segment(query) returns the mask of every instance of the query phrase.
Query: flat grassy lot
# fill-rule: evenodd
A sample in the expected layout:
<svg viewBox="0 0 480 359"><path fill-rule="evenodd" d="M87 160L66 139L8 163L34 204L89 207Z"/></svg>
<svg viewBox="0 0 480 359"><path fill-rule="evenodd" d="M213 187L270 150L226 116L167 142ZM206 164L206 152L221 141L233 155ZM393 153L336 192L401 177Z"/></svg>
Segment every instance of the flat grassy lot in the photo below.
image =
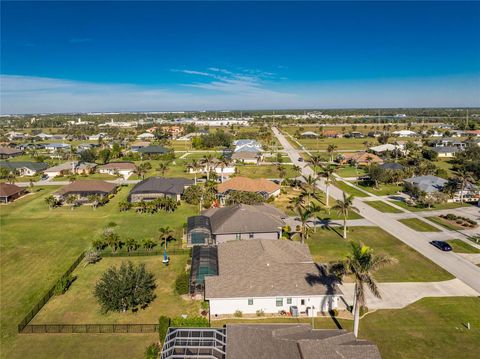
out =
<svg viewBox="0 0 480 359"><path fill-rule="evenodd" d="M401 213L402 211L385 203L386 202L378 201L366 201L363 203L365 203L381 212L386 213Z"/></svg>
<svg viewBox="0 0 480 359"><path fill-rule="evenodd" d="M424 298L402 309L396 310L379 310L368 314L360 321L359 332L360 338L370 340L377 344L383 358L401 359L436 358L442 359L459 358L473 359L478 357L478 344L480 340L480 299L475 297L447 297L443 298ZM221 326L227 323L243 322L268 323L311 323L310 318L269 318L264 320L233 319L220 321L212 321L212 326ZM315 318L315 329L333 329L337 328L332 319L328 318ZM351 331L353 327L353 320L337 319L342 328ZM467 321L471 323L471 330L467 330L464 325Z"/></svg>
<svg viewBox="0 0 480 359"><path fill-rule="evenodd" d="M44 201L48 195L59 188L55 186L48 186L11 204L0 207L0 220L1 236L0 247L1 309L2 317L1 336L2 357L11 357L13 348L18 351L16 325L33 306L66 270L82 251L88 248L93 239L98 238L106 224L113 221L118 224L117 231L122 238L129 236L140 240L154 237L159 227L168 225L180 232L187 217L197 212L196 206L182 205L173 214L159 213L153 215L145 214L137 214L132 211L125 213L118 212L118 202L125 199L129 189L124 187L106 206L94 210L89 206L81 207L72 211L67 208L48 209ZM171 245L176 246L181 244L173 242Z"/></svg>
<svg viewBox="0 0 480 359"><path fill-rule="evenodd" d="M453 252L461 253L480 253L480 250L458 239L453 239L455 240L449 240L445 242L449 243L452 247Z"/></svg>
<svg viewBox="0 0 480 359"><path fill-rule="evenodd" d="M408 210L412 212L433 211L435 210L452 209L471 206L471 205L464 203L453 202L449 203L437 204L429 208L425 207L420 207L410 206L404 202L396 200L392 200L392 204L393 203Z"/></svg>
<svg viewBox="0 0 480 359"><path fill-rule="evenodd" d="M340 181L336 181L334 184L334 186L346 193L348 195L353 195L356 197L368 197L369 195L355 188L350 186L344 182Z"/></svg>
<svg viewBox="0 0 480 359"><path fill-rule="evenodd" d="M451 275L420 254L378 227L349 227L348 240L344 240L341 236L342 227L335 227L328 229L319 229L308 239L307 243L313 256L316 261L321 263L334 262L344 258L349 254L351 249L349 240L360 241L369 246L378 254L385 254L397 259L397 263L385 267L381 269L375 274L375 278L383 282L431 281L438 281L452 279Z"/></svg>
<svg viewBox="0 0 480 359"><path fill-rule="evenodd" d="M96 264L84 267L82 262L72 274L77 276L76 280L65 294L53 297L34 319L33 324L63 323L74 324L123 324L127 323L140 324L151 324L156 323L160 315L165 315L171 317L178 316L182 314L193 315L199 315L200 301L186 301L174 293L174 283L176 276L184 271L187 261L188 255L171 255L171 264L167 267L162 264L162 256L115 258L106 257ZM124 262L130 261L136 265L141 263L145 264L147 270L155 274L157 287L155 291L156 299L144 310L140 309L135 313L130 312L122 313L110 312L106 314L101 313L101 308L93 294L95 285L105 271L112 266L118 267Z"/></svg>
<svg viewBox="0 0 480 359"><path fill-rule="evenodd" d="M440 232L440 230L435 227L434 227L429 224L424 222L417 218L409 218L405 219L402 219L398 221L400 222L416 231L423 232Z"/></svg>
<svg viewBox="0 0 480 359"><path fill-rule="evenodd" d="M241 165L237 165L238 176L244 176L252 178L279 178L279 173L276 165L243 165L239 164ZM284 164L286 171L286 178L293 178L298 176L301 174L298 172L293 170L293 166Z"/></svg>
<svg viewBox="0 0 480 359"><path fill-rule="evenodd" d="M442 218L435 216L431 216L433 217L427 217L427 219L440 225L450 230L461 230L465 229L465 228L453 222L453 223Z"/></svg>
<svg viewBox="0 0 480 359"><path fill-rule="evenodd" d="M352 166L347 166L343 167L339 167L336 172L340 177L356 177L361 176L366 174L367 172L364 168L360 167L356 168Z"/></svg>
<svg viewBox="0 0 480 359"><path fill-rule="evenodd" d="M370 186L363 183L358 183L357 186L375 195L380 196L384 196L393 195L402 190L403 188L402 186L393 184L385 184L381 185L380 184L378 188L373 187L375 186Z"/></svg>

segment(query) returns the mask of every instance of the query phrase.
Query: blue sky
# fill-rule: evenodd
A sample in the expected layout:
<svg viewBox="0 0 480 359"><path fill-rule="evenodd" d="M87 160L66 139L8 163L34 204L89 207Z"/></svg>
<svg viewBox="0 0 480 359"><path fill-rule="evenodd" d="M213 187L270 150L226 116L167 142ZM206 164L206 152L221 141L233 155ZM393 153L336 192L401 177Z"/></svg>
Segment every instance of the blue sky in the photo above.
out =
<svg viewBox="0 0 480 359"><path fill-rule="evenodd" d="M87 2L2 2L1 21L1 113L96 111L242 109L366 107L480 106L480 2L277 2L250 3L222 2Z"/></svg>

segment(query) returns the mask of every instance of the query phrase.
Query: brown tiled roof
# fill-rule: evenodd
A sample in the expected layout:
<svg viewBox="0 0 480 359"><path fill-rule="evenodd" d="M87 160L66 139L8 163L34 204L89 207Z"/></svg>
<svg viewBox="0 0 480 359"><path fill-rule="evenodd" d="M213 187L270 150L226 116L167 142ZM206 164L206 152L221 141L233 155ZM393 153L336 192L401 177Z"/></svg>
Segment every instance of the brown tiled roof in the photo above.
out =
<svg viewBox="0 0 480 359"><path fill-rule="evenodd" d="M13 184L4 183L0 183L0 197L8 197L15 194L22 192L24 189L20 187Z"/></svg>
<svg viewBox="0 0 480 359"><path fill-rule="evenodd" d="M232 159L255 159L259 157L259 154L255 152L245 151L237 151L239 152L234 152L232 156Z"/></svg>
<svg viewBox="0 0 480 359"><path fill-rule="evenodd" d="M260 178L261 179L253 179L245 177L235 177L229 180L228 180L223 183L219 184L217 189L219 193L223 193L230 190L252 192L263 192L272 193L280 189L280 186L269 180Z"/></svg>
<svg viewBox="0 0 480 359"><path fill-rule="evenodd" d="M230 298L311 295L342 294L333 279L322 274L322 268L314 263L306 244L284 240L271 240L260 239L254 240L234 241L218 244L218 276L210 276L205 278L205 298Z"/></svg>
<svg viewBox="0 0 480 359"><path fill-rule="evenodd" d="M79 180L73 182L70 184L63 187L55 193L59 195L64 195L68 193L91 192L103 193L107 194L112 192L116 188L115 184L100 180Z"/></svg>
<svg viewBox="0 0 480 359"><path fill-rule="evenodd" d="M135 164L130 162L112 162L107 164L106 164L99 167L100 171L102 169L108 169L127 170L135 170L136 168Z"/></svg>

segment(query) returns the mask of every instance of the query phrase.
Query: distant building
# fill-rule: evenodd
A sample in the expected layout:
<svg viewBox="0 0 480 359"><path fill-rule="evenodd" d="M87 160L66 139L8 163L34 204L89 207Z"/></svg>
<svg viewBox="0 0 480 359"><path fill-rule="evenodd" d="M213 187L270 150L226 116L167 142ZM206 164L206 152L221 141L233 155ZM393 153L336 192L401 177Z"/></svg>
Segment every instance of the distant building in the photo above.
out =
<svg viewBox="0 0 480 359"><path fill-rule="evenodd" d="M130 162L112 162L98 167L97 170L99 173L113 175L121 175L124 179L128 179L135 171L137 167L134 163Z"/></svg>
<svg viewBox="0 0 480 359"><path fill-rule="evenodd" d="M14 157L19 156L23 154L23 150L15 148L7 147L0 147L0 157L1 159L5 159Z"/></svg>
<svg viewBox="0 0 480 359"><path fill-rule="evenodd" d="M136 152L139 152L140 154L149 156L154 155L163 155L168 153L170 151L169 150L161 146L155 145L150 145L148 146L139 148Z"/></svg>
<svg viewBox="0 0 480 359"><path fill-rule="evenodd" d="M7 203L11 202L25 194L25 188L23 188L13 184L4 183L0 183L0 203Z"/></svg>
<svg viewBox="0 0 480 359"><path fill-rule="evenodd" d="M383 160L378 156L374 154L369 153L362 151L363 152L346 153L342 154L341 158L340 159L340 164L345 164L353 162L361 166L367 166L374 163L378 164L382 164Z"/></svg>
<svg viewBox="0 0 480 359"><path fill-rule="evenodd" d="M44 172L47 176L52 178L58 176L73 174L88 174L92 173L97 165L94 163L90 163L79 161L69 161L71 162L66 162L62 164L48 168Z"/></svg>
<svg viewBox="0 0 480 359"><path fill-rule="evenodd" d="M54 152L63 151L69 150L71 146L69 144L59 143L49 143L44 146L45 150L54 153Z"/></svg>
<svg viewBox="0 0 480 359"><path fill-rule="evenodd" d="M393 135L399 137L409 137L416 136L417 134L416 132L409 130L398 130L400 131L396 131L392 132Z"/></svg>
<svg viewBox="0 0 480 359"><path fill-rule="evenodd" d="M16 172L21 176L33 176L43 171L49 167L46 163L32 162L20 161L22 162L8 162L2 161L0 163L0 167L6 168L12 172Z"/></svg>
<svg viewBox="0 0 480 359"><path fill-rule="evenodd" d="M136 184L130 192L128 196L128 202L134 203L144 201L151 201L163 197L170 197L178 201L179 201L185 190L190 186L194 184L193 180L185 178L174 178L154 177L150 177Z"/></svg>
<svg viewBox="0 0 480 359"><path fill-rule="evenodd" d="M404 151L404 146L399 144L381 144L383 145L373 146L375 147L371 147L368 149L376 154L381 154L387 152L392 152L396 150L398 150L402 152Z"/></svg>
<svg viewBox="0 0 480 359"><path fill-rule="evenodd" d="M77 180L68 185L63 187L53 194L57 199L64 199L70 196L75 196L80 203L85 202L83 203L89 202L88 197L92 195L97 195L103 197L107 196L114 193L116 189L117 185L113 183L108 182L99 180Z"/></svg>
<svg viewBox="0 0 480 359"><path fill-rule="evenodd" d="M458 153L462 151L460 148L452 146L442 146L440 147L435 147L431 148L431 150L437 153L439 158L450 158L454 157L456 153Z"/></svg>
<svg viewBox="0 0 480 359"><path fill-rule="evenodd" d="M139 140L143 140L143 141L147 140L151 140L155 139L155 135L151 133L146 132L137 136L138 141Z"/></svg>

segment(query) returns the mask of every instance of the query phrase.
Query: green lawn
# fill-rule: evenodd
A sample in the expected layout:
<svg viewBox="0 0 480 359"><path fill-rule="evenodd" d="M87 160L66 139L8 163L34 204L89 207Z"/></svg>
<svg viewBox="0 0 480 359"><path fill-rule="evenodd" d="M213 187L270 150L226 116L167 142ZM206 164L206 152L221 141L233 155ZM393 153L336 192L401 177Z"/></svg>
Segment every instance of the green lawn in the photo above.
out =
<svg viewBox="0 0 480 359"><path fill-rule="evenodd" d="M426 223L421 220L417 218L410 218L406 219L402 219L398 221L413 229L416 231L423 232L440 232L440 230L427 223Z"/></svg>
<svg viewBox="0 0 480 359"><path fill-rule="evenodd" d="M193 315L199 315L200 301L186 301L174 293L174 282L177 275L184 271L187 261L188 255L171 255L171 264L167 267L162 264L162 256L118 258L106 257L96 264L84 267L82 262L73 273L78 278L65 294L53 297L34 319L33 324L63 323L76 324L94 324L98 323L113 324L123 324L127 323L140 324L156 323L160 315L165 315L169 317L174 317L182 314ZM131 261L135 264L144 263L147 269L155 274L157 287L155 291L156 299L144 310L140 309L135 313L130 312L122 313L113 312L105 314L101 313L100 306L93 294L95 284L103 273L111 266L119 267L121 263Z"/></svg>
<svg viewBox="0 0 480 359"><path fill-rule="evenodd" d="M458 358L473 359L478 357L478 344L480 340L480 299L476 297L445 297L443 298L424 298L402 309L392 310L378 310L367 315L360 321L359 332L360 338L369 340L377 344L383 358L394 359L405 359L434 358L443 359ZM221 326L227 323L237 322L260 323L311 323L310 318L269 318L264 320L233 319L220 321L212 321L212 326ZM314 323L316 329L333 329L337 328L333 320L328 316L327 318L315 318ZM351 331L353 327L353 320L337 319L342 328ZM471 331L464 326L468 321L471 325Z"/></svg>
<svg viewBox="0 0 480 359"><path fill-rule="evenodd" d="M276 165L240 165L242 164L236 166L239 176L244 176L252 178L279 178L279 173ZM298 176L301 174L298 172L293 170L293 165L283 165L286 169L286 178L293 178Z"/></svg>
<svg viewBox="0 0 480 359"><path fill-rule="evenodd" d="M386 213L401 213L402 211L396 208L389 205L382 201L366 201L363 203L365 203L381 212Z"/></svg>
<svg viewBox="0 0 480 359"><path fill-rule="evenodd" d="M364 168L360 167L356 168L352 166L344 166L346 167L341 167L336 170L336 174L337 174L341 177L356 177L361 176L366 174L367 172Z"/></svg>
<svg viewBox="0 0 480 359"><path fill-rule="evenodd" d="M353 195L356 197L368 197L369 195L353 187L352 187L345 183L341 181L337 180L334 184L334 186L343 191L349 195Z"/></svg>
<svg viewBox="0 0 480 359"><path fill-rule="evenodd" d="M55 186L48 186L11 204L0 208L1 241L0 246L1 311L2 315L1 339L2 357L11 357L13 349L19 350L17 343L19 337L16 332L17 324L66 270L82 251L88 248L93 239L98 238L106 224L113 221L118 224L117 230L122 238L129 236L140 240L154 237L159 227L169 225L180 233L187 217L197 212L196 206L182 205L173 213L137 214L132 211L124 213L118 212L118 202L125 199L129 189L124 187L106 206L94 210L89 205L72 210L66 208L48 209L44 201L48 195L59 188ZM181 244L173 242L173 246Z"/></svg>
<svg viewBox="0 0 480 359"><path fill-rule="evenodd" d="M412 212L431 211L435 210L452 209L471 206L471 205L464 203L453 202L449 203L436 204L429 208L425 207L421 207L411 206L402 201L392 200L392 204L393 203L408 210Z"/></svg>
<svg viewBox="0 0 480 359"><path fill-rule="evenodd" d="M480 253L480 250L468 244L463 241L458 239L453 239L455 240L448 240L447 242L452 246L452 250L455 252L460 253Z"/></svg>
<svg viewBox="0 0 480 359"><path fill-rule="evenodd" d="M461 230L465 229L465 228L461 226L446 220L445 220L442 218L434 216L430 217L427 217L427 219L440 225L450 230Z"/></svg>
<svg viewBox="0 0 480 359"><path fill-rule="evenodd" d="M348 240L344 240L341 236L342 227L335 227L331 229L318 229L307 242L315 261L322 263L338 261L348 255L351 249L349 240L361 241L372 248L377 254L385 254L397 259L398 262L383 268L374 275L379 281L386 282L427 281L438 281L452 279L451 275L420 254L378 227L349 227Z"/></svg>
<svg viewBox="0 0 480 359"><path fill-rule="evenodd" d="M368 186L362 183L359 183L358 186L359 187L375 195L380 196L384 196L393 195L402 190L403 188L402 186L393 184L384 184L379 186L379 188L375 188L374 186Z"/></svg>

